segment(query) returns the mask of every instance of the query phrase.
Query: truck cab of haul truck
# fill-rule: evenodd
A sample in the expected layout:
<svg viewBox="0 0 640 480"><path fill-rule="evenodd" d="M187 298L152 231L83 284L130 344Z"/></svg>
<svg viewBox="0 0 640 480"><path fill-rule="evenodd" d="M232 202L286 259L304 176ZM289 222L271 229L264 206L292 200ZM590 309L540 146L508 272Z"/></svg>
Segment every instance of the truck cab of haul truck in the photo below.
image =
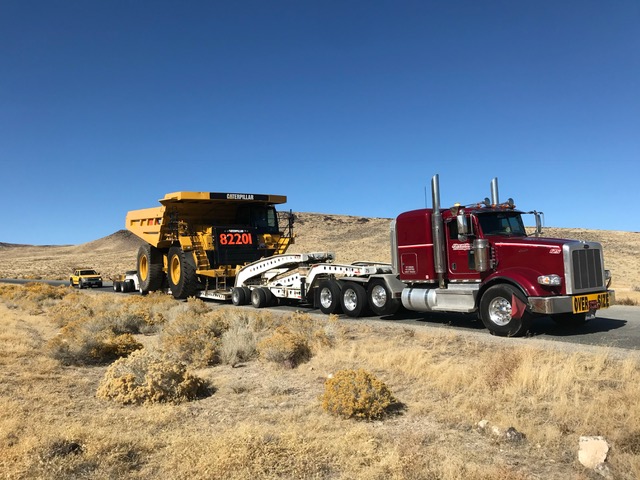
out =
<svg viewBox="0 0 640 480"><path fill-rule="evenodd" d="M394 265L399 279L407 286L401 292L402 304L411 311L437 311L478 312L483 323L494 333L508 335L522 335L528 328L534 315L549 315L558 322L577 324L584 322L598 310L610 306L614 301L614 292L608 289L611 279L609 271L605 270L602 245L593 242L541 237L540 213L533 211L537 227L533 236L527 233L522 212L516 209L513 199L501 204L498 199L497 178L492 181L492 199L468 206L455 205L449 209L440 209L437 176L433 178L434 208L402 213L394 222L392 239L395 251Z"/></svg>

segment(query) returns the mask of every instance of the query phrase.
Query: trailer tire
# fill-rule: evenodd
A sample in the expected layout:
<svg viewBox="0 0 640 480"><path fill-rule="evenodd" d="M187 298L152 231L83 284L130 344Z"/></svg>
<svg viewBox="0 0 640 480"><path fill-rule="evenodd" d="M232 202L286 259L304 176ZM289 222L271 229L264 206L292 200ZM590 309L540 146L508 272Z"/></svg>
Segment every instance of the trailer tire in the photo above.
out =
<svg viewBox="0 0 640 480"><path fill-rule="evenodd" d="M342 310L346 315L354 318L366 314L367 310L367 293L363 286L354 282L348 282L343 285L340 297Z"/></svg>
<svg viewBox="0 0 640 480"><path fill-rule="evenodd" d="M375 279L370 282L367 292L367 298L369 306L375 315L381 316L392 315L397 312L400 306L400 300L393 297L392 293L385 281L381 279Z"/></svg>
<svg viewBox="0 0 640 480"><path fill-rule="evenodd" d="M133 280L132 279L128 279L123 282L122 287L122 291L127 293L132 292L135 290L135 284Z"/></svg>
<svg viewBox="0 0 640 480"><path fill-rule="evenodd" d="M175 299L182 300L192 296L195 296L199 288L199 284L196 273L196 264L192 254L184 252L181 247L176 246L169 248L168 261L168 273L167 275L169 287Z"/></svg>
<svg viewBox="0 0 640 480"><path fill-rule="evenodd" d="M327 314L338 314L342 312L341 305L341 287L340 283L334 280L327 280L320 282L318 288L318 293L317 304L322 313Z"/></svg>
<svg viewBox="0 0 640 480"><path fill-rule="evenodd" d="M115 281L114 280L113 285L114 292L121 292L122 290L122 285L119 281Z"/></svg>
<svg viewBox="0 0 640 480"><path fill-rule="evenodd" d="M262 287L252 289L251 294L251 303L254 308L263 308L269 305L272 301L273 295L269 289Z"/></svg>
<svg viewBox="0 0 640 480"><path fill-rule="evenodd" d="M142 294L146 294L151 291L160 290L163 280L163 256L160 250L149 244L142 244L139 249L137 259L137 271L139 272L140 290Z"/></svg>
<svg viewBox="0 0 640 480"><path fill-rule="evenodd" d="M251 294L249 290L249 296L248 298L244 287L233 287L231 294L231 298L233 305L238 306L245 305L249 302Z"/></svg>
<svg viewBox="0 0 640 480"><path fill-rule="evenodd" d="M528 331L532 321L532 313L525 309L519 318L513 318L512 313L513 301L515 299L525 305L527 304L526 299L520 290L508 284L498 284L487 289L480 300L480 316L483 323L488 330L493 334L499 336L522 336Z"/></svg>

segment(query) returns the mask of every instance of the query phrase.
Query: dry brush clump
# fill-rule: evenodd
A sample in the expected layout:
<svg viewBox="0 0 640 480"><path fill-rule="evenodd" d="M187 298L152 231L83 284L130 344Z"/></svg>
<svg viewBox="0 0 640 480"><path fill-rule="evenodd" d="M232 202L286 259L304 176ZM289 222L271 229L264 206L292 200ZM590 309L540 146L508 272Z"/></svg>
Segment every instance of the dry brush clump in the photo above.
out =
<svg viewBox="0 0 640 480"><path fill-rule="evenodd" d="M325 382L325 388L322 398L322 408L331 414L345 418L352 418L370 420L382 418L399 405L388 386L373 375L363 369L357 370L342 370L337 372Z"/></svg>
<svg viewBox="0 0 640 480"><path fill-rule="evenodd" d="M55 287L41 282L33 282L22 285L0 285L0 297L4 300L8 307L26 311L31 314L41 314L46 309L51 307L56 304L67 295L72 292L68 287L62 286Z"/></svg>
<svg viewBox="0 0 640 480"><path fill-rule="evenodd" d="M286 368L294 368L307 361L311 358L311 350L305 337L298 333L292 332L290 328L284 324L275 329L275 331L263 339L258 343L257 348L260 358Z"/></svg>
<svg viewBox="0 0 640 480"><path fill-rule="evenodd" d="M108 369L98 388L97 396L123 404L176 403L193 400L207 395L210 391L206 382L188 371L186 365L170 359L163 358L144 349L133 353L127 357L115 361Z"/></svg>
<svg viewBox="0 0 640 480"><path fill-rule="evenodd" d="M202 367L215 364L219 361L220 338L224 331L228 329L228 324L224 314L212 310L201 300L190 298L183 309L171 320L165 324L160 336L160 347L163 353L174 360L187 363L197 367Z"/></svg>

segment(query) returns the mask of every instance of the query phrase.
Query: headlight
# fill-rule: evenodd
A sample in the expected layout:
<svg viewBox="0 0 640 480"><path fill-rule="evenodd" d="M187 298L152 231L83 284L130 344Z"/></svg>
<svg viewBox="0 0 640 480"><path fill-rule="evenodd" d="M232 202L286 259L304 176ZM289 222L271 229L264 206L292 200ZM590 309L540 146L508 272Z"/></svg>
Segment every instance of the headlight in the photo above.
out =
<svg viewBox="0 0 640 480"><path fill-rule="evenodd" d="M556 274L550 274L552 275L547 275L539 276L538 279L538 283L545 286L560 286L562 282L562 277Z"/></svg>
<svg viewBox="0 0 640 480"><path fill-rule="evenodd" d="M612 279L611 271L609 270L605 270L604 274L606 283L606 288L610 288L609 287L611 283Z"/></svg>

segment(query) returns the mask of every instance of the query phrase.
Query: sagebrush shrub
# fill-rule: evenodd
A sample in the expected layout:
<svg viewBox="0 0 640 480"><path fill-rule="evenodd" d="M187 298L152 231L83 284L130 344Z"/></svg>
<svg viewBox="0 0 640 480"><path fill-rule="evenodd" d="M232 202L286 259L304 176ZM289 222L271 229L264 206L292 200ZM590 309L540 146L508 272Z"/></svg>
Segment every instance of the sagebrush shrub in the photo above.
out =
<svg viewBox="0 0 640 480"><path fill-rule="evenodd" d="M175 318L164 325L160 338L161 351L175 360L185 362L195 366L202 367L217 363L219 359L220 336L227 327L226 322L218 312L211 311L205 304L206 309L202 312L193 309L189 309L178 314Z"/></svg>
<svg viewBox="0 0 640 480"><path fill-rule="evenodd" d="M220 336L220 352L219 350L220 361L225 364L232 365L253 359L257 354L257 338L256 333L251 327L251 322L249 317L244 314L232 316L229 321L229 328Z"/></svg>
<svg viewBox="0 0 640 480"><path fill-rule="evenodd" d="M31 314L41 314L45 308L53 306L70 293L69 289L63 286L54 287L42 282L30 282L21 286L13 285L4 285L0 287L0 298L4 299L10 308L17 308L26 311Z"/></svg>
<svg viewBox="0 0 640 480"><path fill-rule="evenodd" d="M124 404L171 403L179 403L196 399L205 395L209 390L205 381L189 372L184 364L160 357L144 349L133 353L128 357L119 359L110 366L100 384L97 393L98 397L112 400Z"/></svg>
<svg viewBox="0 0 640 480"><path fill-rule="evenodd" d="M62 328L59 334L48 342L46 350L48 355L66 365L91 365L108 363L142 348L141 344L130 334L116 334L101 322L83 321L78 321L69 324Z"/></svg>
<svg viewBox="0 0 640 480"><path fill-rule="evenodd" d="M287 368L294 368L303 362L308 361L311 357L311 351L307 340L301 335L293 332L286 326L283 325L276 328L274 332L259 342L257 348L260 357L266 360L277 364Z"/></svg>
<svg viewBox="0 0 640 480"><path fill-rule="evenodd" d="M345 418L353 418L370 420L380 418L386 415L397 403L389 388L385 384L363 369L357 370L345 370L339 371L331 378L326 381L324 393L322 397L322 408L329 413Z"/></svg>

